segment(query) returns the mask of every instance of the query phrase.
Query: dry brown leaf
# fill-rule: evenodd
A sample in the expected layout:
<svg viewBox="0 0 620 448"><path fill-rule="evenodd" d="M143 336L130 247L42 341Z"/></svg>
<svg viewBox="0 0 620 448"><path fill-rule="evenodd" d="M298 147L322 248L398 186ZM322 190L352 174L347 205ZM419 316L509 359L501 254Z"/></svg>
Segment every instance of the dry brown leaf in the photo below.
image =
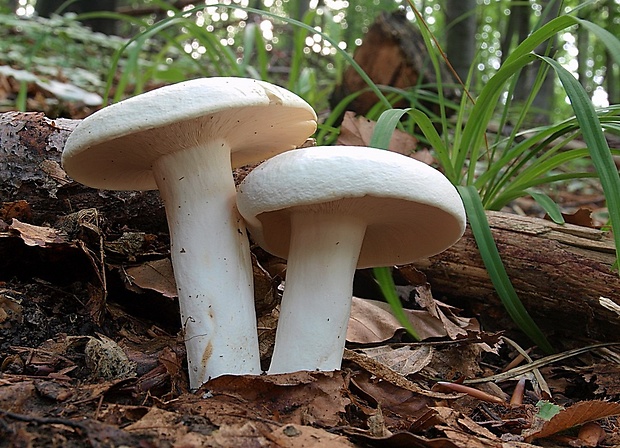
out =
<svg viewBox="0 0 620 448"><path fill-rule="evenodd" d="M148 436L156 434L159 440L175 441L180 439L192 429L197 433L203 433L208 432L205 427L202 431L198 431L196 421L193 428L189 425L179 424L179 414L152 406L149 410L142 418L126 427L125 430L133 434ZM212 424L209 428L212 431L216 429Z"/></svg>
<svg viewBox="0 0 620 448"><path fill-rule="evenodd" d="M533 440L550 436L578 425L608 417L620 415L620 403L610 402L598 400L592 401L582 401L562 410L551 419L543 422L540 426L535 429L524 434L525 440L529 442Z"/></svg>
<svg viewBox="0 0 620 448"><path fill-rule="evenodd" d="M264 360L267 362L271 357L275 343L275 338L277 326L277 322L279 317L279 307L277 307L270 313L257 318L257 324L259 343L260 360Z"/></svg>
<svg viewBox="0 0 620 448"><path fill-rule="evenodd" d="M19 382L11 383L13 382L0 383L0 409L11 412L19 413L28 412L29 403L32 403L37 393L33 380L20 380Z"/></svg>
<svg viewBox="0 0 620 448"><path fill-rule="evenodd" d="M368 146L370 142L376 124L377 123L362 116L356 116L354 112L347 111L344 116L342 121L340 134L337 141L337 145L360 146ZM396 128L393 135L388 150L396 152L406 155L411 155L416 149L418 141L415 137Z"/></svg>
<svg viewBox="0 0 620 448"><path fill-rule="evenodd" d="M424 369L422 373L427 377L441 378L448 379L461 377L468 378L476 378L481 374L480 357L486 344L477 342L458 343L456 342L451 344L445 344L434 351L432 360Z"/></svg>
<svg viewBox="0 0 620 448"><path fill-rule="evenodd" d="M413 382L379 362L363 354L351 350L345 349L344 355L343 359L353 362L366 371L375 376L380 380L384 380L394 385L406 390L422 395L433 398L442 399L450 399L459 398L452 395L425 390Z"/></svg>
<svg viewBox="0 0 620 448"><path fill-rule="evenodd" d="M566 223L577 225L584 227L595 228L594 222L592 218L592 210L587 208L580 208L572 214L561 213Z"/></svg>
<svg viewBox="0 0 620 448"><path fill-rule="evenodd" d="M225 375L211 380L201 387L213 396L212 401L221 397L235 398L239 403L243 403L246 411L255 411L256 415L279 420L286 423L307 424L330 427L339 424L341 417L350 401L345 395L348 381L343 372L297 372L289 374L254 376L237 376Z"/></svg>
<svg viewBox="0 0 620 448"><path fill-rule="evenodd" d="M323 447L336 448L352 448L356 446L349 441L345 437L330 433L323 429L291 424L279 428L271 433L265 436L274 443L276 447L289 448L319 448Z"/></svg>
<svg viewBox="0 0 620 448"><path fill-rule="evenodd" d="M73 386L62 381L56 381L36 380L35 385L36 389L40 396L52 400L60 402L65 401L73 396Z"/></svg>
<svg viewBox="0 0 620 448"><path fill-rule="evenodd" d="M426 276L412 265L408 265L397 268L398 271L411 285L416 287L416 292L415 299L418 305L429 312L433 316L440 320L444 328L447 335L454 340L461 336L467 335L468 330L474 332L479 332L479 327L475 319L464 318L454 315L455 308L434 299L432 295L430 285L426 280Z"/></svg>
<svg viewBox="0 0 620 448"><path fill-rule="evenodd" d="M620 396L620 365L615 363L609 363L603 363L593 364L582 367L573 367L570 369L581 374L586 382L596 385L597 389L593 392L597 395L609 398Z"/></svg>
<svg viewBox="0 0 620 448"><path fill-rule="evenodd" d="M261 317L269 314L277 306L279 297L272 277L268 271L259 263L256 256L252 252L251 256L253 272L255 305L257 317Z"/></svg>
<svg viewBox="0 0 620 448"><path fill-rule="evenodd" d="M384 418L387 425L387 429L394 432L403 428L403 424L408 427L422 410L434 404L434 399L403 388L387 381L383 381L367 372L361 372L353 376L352 381L355 385L359 389L385 411L390 411L397 416L395 420L386 412ZM411 419L408 423L401 419Z"/></svg>
<svg viewBox="0 0 620 448"><path fill-rule="evenodd" d="M15 325L21 325L23 322L23 307L21 304L20 294L7 290L0 289L0 329L7 329Z"/></svg>
<svg viewBox="0 0 620 448"><path fill-rule="evenodd" d="M364 349L360 349L361 352L381 363L385 365L394 371L404 376L410 375L419 372L431 362L434 350L432 346L425 345L419 346L408 346L393 348L389 346L383 346Z"/></svg>
<svg viewBox="0 0 620 448"><path fill-rule="evenodd" d="M460 430L447 427L439 427L437 428L443 431L448 439L457 447L462 448L501 448L505 446L503 442L497 439L491 440Z"/></svg>
<svg viewBox="0 0 620 448"><path fill-rule="evenodd" d="M357 343L370 343L383 342L393 337L399 331L405 330L392 313L389 304L383 302L353 297L351 312L347 333L347 341ZM415 310L404 310L414 328L422 339L445 337L447 334L441 322L425 311Z"/></svg>
<svg viewBox="0 0 620 448"><path fill-rule="evenodd" d="M19 219L29 221L32 217L32 211L30 206L28 202L24 200L18 200L13 202L2 202L0 209L0 219L7 222L13 219Z"/></svg>
<svg viewBox="0 0 620 448"><path fill-rule="evenodd" d="M17 231L26 245L31 246L37 246L44 247L50 244L68 244L66 237L61 231L49 227L37 226L21 222L14 217L9 227L10 230Z"/></svg>
<svg viewBox="0 0 620 448"><path fill-rule="evenodd" d="M165 258L160 260L150 261L140 265L126 268L126 273L131 279L131 284L143 289L147 289L155 291L169 298L175 298L177 294L172 265L169 259Z"/></svg>
<svg viewBox="0 0 620 448"><path fill-rule="evenodd" d="M366 442L368 446L398 448L407 448L411 447L422 448L458 448L460 446L443 437L432 439L406 432L398 432L388 436L380 437L371 435L366 431L354 428L346 428L344 431L360 441Z"/></svg>
<svg viewBox="0 0 620 448"><path fill-rule="evenodd" d="M141 434L148 437L157 434L159 440L165 440L175 447L256 447L309 448L327 446L337 448L351 448L355 446L344 437L330 433L319 428L292 424L286 425L270 424L258 421L249 421L232 424L227 424L217 427L211 424L208 419L195 416L182 419L175 413L153 408L141 419L125 429L134 434Z"/></svg>

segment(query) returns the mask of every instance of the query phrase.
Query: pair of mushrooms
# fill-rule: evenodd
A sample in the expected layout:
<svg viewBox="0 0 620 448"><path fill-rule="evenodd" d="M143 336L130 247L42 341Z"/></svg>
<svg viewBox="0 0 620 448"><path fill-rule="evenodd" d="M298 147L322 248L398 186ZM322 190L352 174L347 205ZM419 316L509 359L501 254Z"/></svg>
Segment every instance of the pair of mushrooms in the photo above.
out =
<svg viewBox="0 0 620 448"><path fill-rule="evenodd" d="M157 89L104 108L84 120L68 138L62 157L63 167L75 180L95 188L121 190L159 190L165 206L171 241L171 257L176 280L192 389L222 374L261 374L254 304L252 269L246 225L257 243L272 254L288 259L286 283L270 373L282 373L300 370L334 370L340 368L350 308L353 276L356 268L402 264L441 252L459 239L465 228L465 213L457 191L440 172L408 157L386 151L360 147L317 147L297 149L316 129L317 117L311 106L291 92L266 82L241 78L211 78L188 81ZM231 168L265 160L243 180L236 193Z"/></svg>

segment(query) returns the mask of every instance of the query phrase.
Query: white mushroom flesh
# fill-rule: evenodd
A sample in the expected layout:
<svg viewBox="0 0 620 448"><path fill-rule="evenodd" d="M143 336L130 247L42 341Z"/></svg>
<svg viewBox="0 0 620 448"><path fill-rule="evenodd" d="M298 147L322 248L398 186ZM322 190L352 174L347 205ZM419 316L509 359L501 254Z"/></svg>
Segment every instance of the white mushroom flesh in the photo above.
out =
<svg viewBox="0 0 620 448"><path fill-rule="evenodd" d="M339 369L345 344L347 327L351 304L350 299L353 279L367 223L352 215L333 214L328 210L306 212L299 210L291 213L291 242L287 267L287 279L282 302L275 346L269 373L284 373L301 370L316 370L327 371Z"/></svg>
<svg viewBox="0 0 620 448"><path fill-rule="evenodd" d="M191 385L196 388L210 378L226 374L256 374L261 373L252 287L253 283L249 245L242 219L238 213L235 202L235 187L230 168L230 149L224 140L214 140L198 146L162 156L154 164L153 173L165 205L171 240L171 256L175 272Z"/></svg>

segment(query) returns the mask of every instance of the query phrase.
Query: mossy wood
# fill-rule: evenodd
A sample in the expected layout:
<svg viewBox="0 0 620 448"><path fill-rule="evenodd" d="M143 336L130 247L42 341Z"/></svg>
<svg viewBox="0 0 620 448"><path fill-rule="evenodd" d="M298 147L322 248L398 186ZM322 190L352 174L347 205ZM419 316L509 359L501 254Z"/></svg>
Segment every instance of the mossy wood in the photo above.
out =
<svg viewBox="0 0 620 448"><path fill-rule="evenodd" d="M425 91L437 91L432 86L437 84L437 78L420 31L406 18L404 11L396 11L392 13L382 12L364 35L362 44L354 51L354 59L377 86L388 86L404 90L421 85ZM348 95L362 90L368 87L353 67L348 67L344 73L342 81L336 88L331 99L332 106L336 104ZM354 99L346 109L364 116L379 100L373 92L366 92ZM456 99L458 95L456 90L449 87L444 87L444 96L449 99ZM451 84L454 80L447 70L442 68L442 84ZM439 112L437 105L423 101L422 105L437 113ZM394 107L409 107L410 103L400 100Z"/></svg>

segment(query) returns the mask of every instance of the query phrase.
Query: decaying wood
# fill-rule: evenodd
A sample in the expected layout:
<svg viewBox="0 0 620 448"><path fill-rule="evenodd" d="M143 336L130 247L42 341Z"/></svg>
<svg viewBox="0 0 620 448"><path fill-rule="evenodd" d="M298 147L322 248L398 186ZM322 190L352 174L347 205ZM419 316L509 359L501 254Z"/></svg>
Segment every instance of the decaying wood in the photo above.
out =
<svg viewBox="0 0 620 448"><path fill-rule="evenodd" d="M61 153L66 140L80 120L50 120L40 113L7 112L0 115L0 201L3 207L0 211L0 220L15 217L38 225L55 223L59 217L87 208L97 208L106 221L105 224L113 229L131 228L153 233L167 231L165 212L157 191L101 191L86 187L70 179L62 169L60 163ZM20 205L16 211L14 205L18 200Z"/></svg>
<svg viewBox="0 0 620 448"><path fill-rule="evenodd" d="M600 341L615 340L620 332L620 316L599 304L599 297L605 297L620 304L620 277L610 269L615 259L613 242L609 236L598 230L572 225L558 226L550 221L489 211L488 216L501 255L517 292L528 310L545 332L573 338L581 336ZM108 229L123 229L152 233L167 232L165 214L157 192L118 192L93 190L70 180L60 166L60 155L66 139L78 122L73 120L49 120L40 113L0 113L0 219L8 221L11 216L32 224L54 224L60 218L82 209L97 208ZM481 260L471 233L468 229L460 242L440 255L414 264L426 273L435 295L448 297L452 302L473 310L489 329L514 328L496 294ZM235 172L241 178L244 170Z"/></svg>
<svg viewBox="0 0 620 448"><path fill-rule="evenodd" d="M363 43L354 51L354 59L375 84L405 89L420 85L427 91L433 91L437 79L421 34L408 20L404 11L396 11L391 13L385 12L380 14L364 36ZM335 90L330 101L333 106L349 95L369 87L353 67L348 67L344 73L342 82ZM366 92L357 97L348 105L347 110L353 111L360 115L365 115L379 100L373 92ZM445 98L455 99L458 95L455 89L444 87ZM452 84L452 77L445 68L442 72L442 84ZM423 103L424 106L438 113L437 104ZM405 107L409 105L407 101L401 101L396 107Z"/></svg>
<svg viewBox="0 0 620 448"><path fill-rule="evenodd" d="M611 270L615 260L614 245L610 235L595 229L568 224L560 225L541 219L489 211L487 215L495 239L509 276L521 300L536 322L546 334L567 337L573 340L583 338L605 341L617 340L620 334L620 315L602 306L599 299L605 297L620 305L620 276ZM444 295L452 299L463 299L462 306L474 310L487 328L498 330L513 327L492 285L476 246L474 239L469 228L462 239L454 246L441 254L414 264L425 272L435 294Z"/></svg>

